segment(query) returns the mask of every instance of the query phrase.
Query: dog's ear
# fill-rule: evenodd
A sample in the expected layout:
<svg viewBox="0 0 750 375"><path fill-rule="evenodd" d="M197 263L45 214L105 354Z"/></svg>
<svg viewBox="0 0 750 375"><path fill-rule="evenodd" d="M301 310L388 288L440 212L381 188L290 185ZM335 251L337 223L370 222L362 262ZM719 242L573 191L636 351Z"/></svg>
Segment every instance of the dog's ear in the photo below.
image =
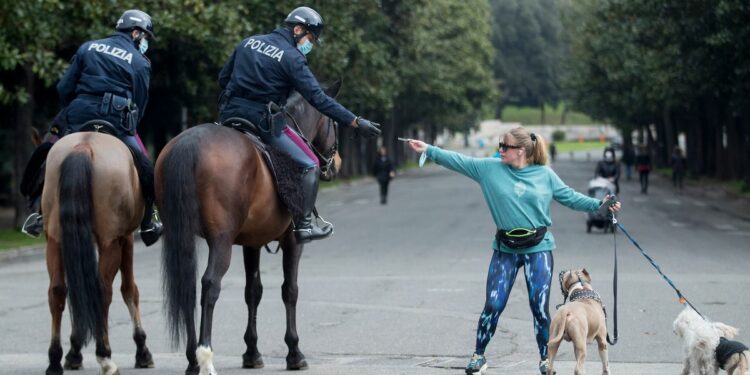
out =
<svg viewBox="0 0 750 375"><path fill-rule="evenodd" d="M582 272L587 278L589 283L592 280L590 274L588 272L584 267L582 270Z"/></svg>

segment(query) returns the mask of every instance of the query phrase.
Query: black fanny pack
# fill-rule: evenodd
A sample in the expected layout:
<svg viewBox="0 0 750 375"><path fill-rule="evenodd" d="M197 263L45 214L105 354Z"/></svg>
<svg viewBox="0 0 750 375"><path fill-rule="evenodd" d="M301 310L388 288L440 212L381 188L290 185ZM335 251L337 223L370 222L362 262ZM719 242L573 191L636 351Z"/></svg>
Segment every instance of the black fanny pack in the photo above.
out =
<svg viewBox="0 0 750 375"><path fill-rule="evenodd" d="M514 249L525 249L539 244L544 238L548 228L544 227L534 228L536 229L517 228L510 230L497 230L495 237L497 242L503 244L509 248Z"/></svg>

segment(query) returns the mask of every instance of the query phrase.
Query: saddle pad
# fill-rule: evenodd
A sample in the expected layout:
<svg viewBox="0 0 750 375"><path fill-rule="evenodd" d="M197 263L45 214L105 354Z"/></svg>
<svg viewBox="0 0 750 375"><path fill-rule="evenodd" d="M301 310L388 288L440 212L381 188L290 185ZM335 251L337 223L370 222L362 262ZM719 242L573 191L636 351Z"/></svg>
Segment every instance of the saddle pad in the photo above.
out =
<svg viewBox="0 0 750 375"><path fill-rule="evenodd" d="M262 142L257 135L253 134L250 130L240 126L230 126L226 120L224 124L215 123L215 124L239 131L247 136L254 145L261 153L266 164L270 170L273 177L277 193L291 214L296 217L304 214L304 194L302 188L301 180L303 169L286 153Z"/></svg>

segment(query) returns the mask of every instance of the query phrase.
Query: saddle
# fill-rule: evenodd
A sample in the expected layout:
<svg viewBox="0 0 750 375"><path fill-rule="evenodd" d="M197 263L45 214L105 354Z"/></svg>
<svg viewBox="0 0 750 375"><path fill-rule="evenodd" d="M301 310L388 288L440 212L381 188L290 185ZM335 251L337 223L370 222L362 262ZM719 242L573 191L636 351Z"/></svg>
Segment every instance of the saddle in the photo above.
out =
<svg viewBox="0 0 750 375"><path fill-rule="evenodd" d="M304 214L303 204L304 198L301 181L302 169L288 154L272 146L266 144L262 142L259 135L261 130L257 125L245 119L237 117L227 118L222 124L215 123L238 131L246 135L263 156L264 161L271 172L277 193L289 211L295 216L300 216Z"/></svg>
<svg viewBox="0 0 750 375"><path fill-rule="evenodd" d="M43 143L38 151L36 151L29 162L29 166L26 170L22 179L21 186L21 193L29 198L29 208L33 210L35 204L39 202L36 198L41 196L43 190L46 167L46 157L53 145L50 143ZM96 132L111 135L117 137L118 131L116 127L111 123L102 119L94 119L84 123L78 132ZM136 167L141 168L143 167L137 162L141 159L139 150L135 150L130 147L128 147L136 162Z"/></svg>
<svg viewBox="0 0 750 375"><path fill-rule="evenodd" d="M83 124L78 132L95 132L102 133L114 136L117 136L118 132L115 126L111 123L105 120L99 119L94 119L87 122Z"/></svg>

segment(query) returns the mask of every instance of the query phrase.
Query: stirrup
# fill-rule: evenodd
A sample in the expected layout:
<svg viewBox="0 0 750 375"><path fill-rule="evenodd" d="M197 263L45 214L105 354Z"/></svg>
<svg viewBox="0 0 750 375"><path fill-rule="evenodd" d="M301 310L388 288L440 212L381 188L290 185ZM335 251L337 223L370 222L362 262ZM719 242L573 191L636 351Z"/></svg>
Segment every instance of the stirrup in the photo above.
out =
<svg viewBox="0 0 750 375"><path fill-rule="evenodd" d="M141 239L147 247L152 245L157 242L163 231L163 226L160 220L157 210L153 210L152 219L149 224L149 228L145 229L142 229L139 231Z"/></svg>
<svg viewBox="0 0 750 375"><path fill-rule="evenodd" d="M21 232L33 238L39 238L43 230L43 217L41 214L34 212L28 216L21 228Z"/></svg>

